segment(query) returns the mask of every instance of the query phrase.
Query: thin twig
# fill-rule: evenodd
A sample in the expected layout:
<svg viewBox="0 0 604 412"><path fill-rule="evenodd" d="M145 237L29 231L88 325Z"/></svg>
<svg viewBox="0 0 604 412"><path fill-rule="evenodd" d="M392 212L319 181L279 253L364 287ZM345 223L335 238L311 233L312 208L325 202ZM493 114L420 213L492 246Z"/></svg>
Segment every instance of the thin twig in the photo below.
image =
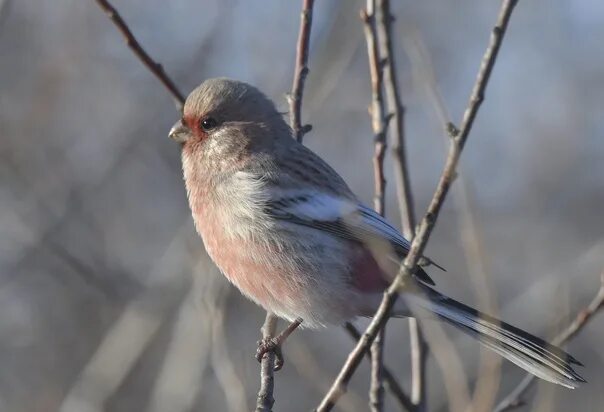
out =
<svg viewBox="0 0 604 412"><path fill-rule="evenodd" d="M304 321L299 317L293 321L277 336L273 338L264 338L262 342L260 342L256 355L256 359L261 362L264 356L267 351L275 351L276 356L273 368L274 372L281 370L284 364L284 360L281 349L281 346L285 341L299 326Z"/></svg>
<svg viewBox="0 0 604 412"><path fill-rule="evenodd" d="M399 403L403 409L411 412L415 412L416 409L408 395L403 390L390 370L384 364L383 369L383 376L386 387L392 395ZM355 341L359 341L361 337L361 333L354 325L348 322L344 326L344 328ZM366 356L371 359L373 353L369 352L365 352Z"/></svg>
<svg viewBox="0 0 604 412"><path fill-rule="evenodd" d="M304 86L306 78L309 72L308 61L310 38L314 0L303 0L303 7L301 13L301 21L297 45L296 60L292 90L288 97L290 116L290 124L294 132L294 136L298 142L302 141L304 135L311 130L311 125L306 125L302 126L301 119L301 111Z"/></svg>
<svg viewBox="0 0 604 412"><path fill-rule="evenodd" d="M392 23L394 19L391 13L389 0L378 0L377 19L377 30L380 43L381 58L383 62L383 70L385 94L388 108L389 126L393 144L392 150L394 158L397 193L401 215L403 235L409 239L413 237L416 219L413 206L414 204L411 190L405 146L404 121L405 109L401 101L398 84L392 40Z"/></svg>
<svg viewBox="0 0 604 412"><path fill-rule="evenodd" d="M413 241L409 252L396 277L384 295L383 299L370 324L356 346L350 354L332 386L321 402L317 409L320 412L331 410L337 401L346 390L349 381L356 370L363 355L368 349L378 332L387 321L391 310L397 300L399 291L404 288L413 288L412 282L408 282L409 277L413 271L422 255L455 175L460 156L479 108L484 98L484 93L513 9L518 0L505 0L502 4L497 23L492 32L489 44L483 57L477 78L466 110L463 117L461 127L451 136L451 143L443 171L434 194L427 211L421 222L416 236Z"/></svg>
<svg viewBox="0 0 604 412"><path fill-rule="evenodd" d="M370 360L371 366L369 398L369 408L371 412L382 412L384 408L384 387L383 383L384 377L384 361L383 357L385 336L385 328L382 328L378 333L371 346L369 352L371 356Z"/></svg>
<svg viewBox="0 0 604 412"><path fill-rule="evenodd" d="M560 346L572 339L584 328L597 312L604 309L604 270L601 274L600 287L596 295L590 303L583 309L579 312L571 323L553 340L553 344ZM535 376L531 374L527 374L519 384L494 408L494 412L500 412L512 410L524 405L525 401L522 399L527 390L531 387L535 380Z"/></svg>
<svg viewBox="0 0 604 412"><path fill-rule="evenodd" d="M303 319L298 317L298 318L289 324L275 339L276 345L280 345L285 342L285 341L293 332L296 329L302 324L303 320Z"/></svg>
<svg viewBox="0 0 604 412"><path fill-rule="evenodd" d="M183 95L171 79L165 72L161 64L152 59L149 55L143 48L134 36L126 23L114 7L107 0L95 0L99 6L108 16L123 36L127 45L139 59L160 81L172 96L178 109L181 110L185 100Z"/></svg>
<svg viewBox="0 0 604 412"><path fill-rule="evenodd" d="M290 125L294 132L294 136L298 142L302 142L303 135L312 129L310 125L301 126L301 113L302 99L305 80L309 70L307 65L312 21L312 8L315 0L303 0L299 35L297 45L295 70L292 91L288 96L288 100L290 108ZM270 412L274 403L273 391L274 383L275 351L270 351L262 358L261 367L261 387L258 395L256 412ZM277 318L268 311L262 328L263 334L263 339L270 339L275 335ZM300 322L294 322L280 335L284 341L302 321L300 318Z"/></svg>
<svg viewBox="0 0 604 412"><path fill-rule="evenodd" d="M379 51L376 34L375 15L375 0L368 0L366 10L361 10L361 18L363 22L366 39L370 74L372 99L370 109L375 146L373 161L375 194L374 199L374 208L379 214L384 215L385 210L384 203L386 180L384 174L384 159L387 147L386 135L387 121L384 115L384 105L382 92L383 84L383 67L380 62Z"/></svg>
<svg viewBox="0 0 604 412"><path fill-rule="evenodd" d="M380 52L378 44L376 29L375 0L367 0L366 9L361 11L361 18L363 22L367 48L371 85L371 102L370 111L375 146L373 159L375 192L374 199L374 210L383 216L385 212L385 194L386 180L384 174L384 160L387 146L386 135L387 121L384 115L384 105L382 93L383 66L380 61ZM385 335L385 327L378 334L371 346L371 373L369 397L369 407L372 412L379 412L383 410L383 399L384 395L383 382L383 350Z"/></svg>
<svg viewBox="0 0 604 412"><path fill-rule="evenodd" d="M407 160L405 143L404 120L405 109L400 96L396 69L395 56L393 48L392 23L394 19L391 13L389 0L379 0L377 13L378 19L377 26L380 43L381 57L384 63L384 84L390 121L389 125L390 133L393 144L392 153L393 151L397 195L401 218L402 233L407 239L412 240L415 233L415 212ZM425 372L427 357L427 345L417 319L409 318L411 370L412 383L411 397L414 404L421 411L425 410L426 392Z"/></svg>
<svg viewBox="0 0 604 412"><path fill-rule="evenodd" d="M274 387L274 369L276 354L274 351L267 351L264 355L261 361L261 385L257 397L256 412L271 412L275 400L273 395ZM261 330L263 339L264 340L272 339L275 335L278 321L278 319L274 314L267 312L266 318Z"/></svg>

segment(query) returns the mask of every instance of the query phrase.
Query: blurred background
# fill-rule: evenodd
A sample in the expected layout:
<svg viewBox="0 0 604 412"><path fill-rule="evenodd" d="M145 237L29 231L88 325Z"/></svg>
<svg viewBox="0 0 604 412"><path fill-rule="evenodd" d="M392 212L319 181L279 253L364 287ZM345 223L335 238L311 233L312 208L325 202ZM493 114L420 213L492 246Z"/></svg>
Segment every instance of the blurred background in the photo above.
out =
<svg viewBox="0 0 604 412"><path fill-rule="evenodd" d="M259 385L259 367L253 356L265 313L234 290L210 263L191 221L182 180L179 148L166 135L178 115L170 95L129 50L115 28L92 0L0 0L0 411L239 411L252 409ZM476 304L537 335L552 338L595 295L604 263L604 52L604 3L593 0L535 0L518 4L462 162L462 174L445 206L426 253L448 270L429 269L440 290L465 302ZM123 0L113 2L145 49L162 64L185 94L206 78L225 75L258 85L286 111L285 92L290 91L301 1L195 1ZM418 216L424 212L441 171L446 149L443 119L459 123L500 5L497 1L393 1L397 71L404 103L411 174ZM365 41L359 15L363 1L316 1L308 77L302 119L314 127L304 142L336 168L365 202L372 202L372 135L368 111L370 88ZM317 405L353 345L342 328L318 331L297 331L285 345L286 366L276 375L275 410L308 410ZM587 365L581 372L590 383L572 391L541 382L528 393L525 410L604 410L604 315L594 319L569 346L569 350ZM478 344L445 327L449 340L439 341L457 351L464 376L452 376L481 393L475 410L488 410L525 375L519 368L481 356ZM406 320L392 320L387 331L386 353L388 368L409 388L409 349ZM342 411L367 411L368 365L364 362L338 407ZM439 363L432 355L428 362L429 411L451 409ZM399 224L391 160L387 160L387 216ZM400 409L386 393L386 410Z"/></svg>

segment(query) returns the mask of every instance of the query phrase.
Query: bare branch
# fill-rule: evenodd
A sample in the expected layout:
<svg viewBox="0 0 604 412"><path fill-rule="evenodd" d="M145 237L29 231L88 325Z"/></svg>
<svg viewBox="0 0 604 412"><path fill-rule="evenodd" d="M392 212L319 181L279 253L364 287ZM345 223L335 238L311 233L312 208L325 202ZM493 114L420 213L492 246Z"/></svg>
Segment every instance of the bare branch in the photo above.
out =
<svg viewBox="0 0 604 412"><path fill-rule="evenodd" d="M292 90L288 97L290 116L290 123L297 141L301 142L305 134L311 130L311 125L301 125L301 110L305 80L310 70L307 65L308 59L312 18L312 11L315 0L303 0L303 4L299 34L297 45L296 60Z"/></svg>
<svg viewBox="0 0 604 412"><path fill-rule="evenodd" d="M375 193L374 198L374 209L383 217L385 210L385 192L386 180L384 174L384 160L387 146L386 135L387 121L384 115L384 106L382 92L383 87L382 80L383 67L380 61L380 52L378 44L376 29L375 0L367 0L366 9L361 11L361 18L363 22L367 48L372 94L370 112L375 145L373 160ZM385 329L381 329L371 346L371 375L369 397L369 407L372 412L379 412L383 410L383 348L385 336Z"/></svg>
<svg viewBox="0 0 604 412"><path fill-rule="evenodd" d="M387 122L384 113L384 105L382 93L382 87L383 71L380 62L379 51L376 33L375 10L375 0L368 0L366 10L361 10L361 18L363 22L366 40L370 73L371 87L372 97L369 111L371 116L375 145L373 161L375 194L374 199L374 209L383 216L385 211L384 204L385 189L386 181L384 175L384 159L387 146L386 135Z"/></svg>
<svg viewBox="0 0 604 412"><path fill-rule="evenodd" d="M394 158L397 193L400 208L403 234L407 239L411 240L414 234L415 222L414 204L411 190L405 146L404 121L405 109L401 101L398 84L392 40L392 23L394 19L391 13L389 0L378 0L377 20L377 28L380 44L381 58L383 62L384 88L388 108L389 126L393 144L392 150Z"/></svg>
<svg viewBox="0 0 604 412"><path fill-rule="evenodd" d="M370 351L371 356L370 360L371 366L371 373L369 397L369 407L371 412L381 412L384 408L384 388L383 384L384 376L384 361L383 357L385 336L385 328L382 328L374 340L371 346Z"/></svg>
<svg viewBox="0 0 604 412"><path fill-rule="evenodd" d="M415 233L415 212L407 160L405 143L404 122L405 109L400 96L396 71L395 57L392 38L392 23L394 19L391 13L389 0L379 0L378 10L377 14L379 18L377 28L380 41L381 58L384 63L384 84L388 108L389 126L392 141L397 195L401 218L402 233L407 239L412 240ZM412 387L411 392L412 401L420 411L425 410L426 391L425 374L427 355L427 345L417 319L409 318L409 323Z"/></svg>
<svg viewBox="0 0 604 412"><path fill-rule="evenodd" d="M261 386L257 398L257 406L256 411L271 411L274 403L273 391L274 389L274 372L278 371L283 367L284 362L281 350L281 346L285 341L302 322L302 318L298 318L289 324L288 327L275 337L276 325L279 319L274 315L268 312L264 324L262 328L263 336L262 340L258 342L258 349L256 354L256 358L261 364Z"/></svg>
<svg viewBox="0 0 604 412"><path fill-rule="evenodd" d="M303 319L298 317L297 319L296 319L287 326L275 339L275 341L276 345L280 345L285 342L285 341L293 332L296 329L302 324L303 320Z"/></svg>
<svg viewBox="0 0 604 412"><path fill-rule="evenodd" d="M386 386L392 395L399 403L404 410L415 412L416 409L408 396L403 390L390 370L384 365L383 368L383 375ZM348 322L343 327L356 342L361 338L361 333L354 325ZM371 359L373 353L369 352L365 352L366 356Z"/></svg>
<svg viewBox="0 0 604 412"><path fill-rule="evenodd" d="M294 132L294 136L298 142L302 142L303 135L312 129L310 125L301 126L301 111L303 92L306 77L309 70L307 65L312 21L312 8L315 0L304 0L301 15L301 20L296 52L296 63L292 91L288 96L288 100L290 108L290 125ZM274 403L273 390L274 390L275 352L270 350L263 356L261 364L261 387L258 394L256 412L270 412ZM268 312L262 329L264 340L271 339L275 336L277 320L276 316ZM291 324L279 335L280 343L285 340L303 320L299 319Z"/></svg>
<svg viewBox="0 0 604 412"><path fill-rule="evenodd" d="M601 274L600 287L596 295L588 305L578 313L572 322L553 340L553 344L560 346L572 339L586 326L596 313L604 308L604 270ZM535 380L535 375L527 374L519 384L494 408L494 412L500 412L512 410L522 406L526 402L522 399L526 391L531 387Z"/></svg>
<svg viewBox="0 0 604 412"><path fill-rule="evenodd" d="M362 357L369 347L377 334L387 321L390 312L398 297L398 292L405 287L409 289L414 287L408 280L422 255L455 175L460 156L479 108L484 98L484 92L499 50L513 9L518 0L505 0L502 5L497 23L492 32L489 44L483 57L477 78L466 110L459 131L452 136L449 152L444 168L433 197L426 213L419 226L418 232L411 245L410 251L392 284L384 294L383 299L370 324L356 346L348 357L338 376L318 407L319 412L331 410L337 401L346 390L349 381L356 370Z"/></svg>
<svg viewBox="0 0 604 412"><path fill-rule="evenodd" d="M166 73L161 64L152 59L149 55L143 48L134 36L126 23L114 7L107 0L95 0L99 6L108 16L123 36L127 45L144 65L156 76L172 96L178 109L181 110L185 100L183 95L171 79Z"/></svg>
<svg viewBox="0 0 604 412"><path fill-rule="evenodd" d="M267 351L264 355L261 361L261 385L257 397L256 412L271 412L275 400L273 395L274 387L274 368L276 356L275 351ZM266 318L261 330L262 334L263 340L271 339L275 336L278 319L274 314L267 312Z"/></svg>

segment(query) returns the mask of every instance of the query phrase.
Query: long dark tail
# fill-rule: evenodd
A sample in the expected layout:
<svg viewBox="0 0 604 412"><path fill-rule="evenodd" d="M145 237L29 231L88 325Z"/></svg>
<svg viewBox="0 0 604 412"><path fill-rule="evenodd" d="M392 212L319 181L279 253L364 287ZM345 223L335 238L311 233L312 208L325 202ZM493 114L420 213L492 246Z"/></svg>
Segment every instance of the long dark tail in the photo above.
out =
<svg viewBox="0 0 604 412"><path fill-rule="evenodd" d="M423 309L433 313L443 320L453 325L462 331L475 338L484 345L520 367L542 379L574 389L585 380L573 370L573 364L583 366L580 362L559 348L522 330L497 319L482 313L470 307L443 295L429 287L422 285L423 297L421 294L405 299L412 309Z"/></svg>

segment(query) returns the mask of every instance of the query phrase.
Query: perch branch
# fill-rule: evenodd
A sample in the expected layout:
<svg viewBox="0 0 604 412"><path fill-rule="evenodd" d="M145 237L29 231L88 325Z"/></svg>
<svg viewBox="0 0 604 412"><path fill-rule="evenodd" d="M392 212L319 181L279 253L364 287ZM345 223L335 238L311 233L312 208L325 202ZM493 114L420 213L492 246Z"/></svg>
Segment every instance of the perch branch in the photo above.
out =
<svg viewBox="0 0 604 412"><path fill-rule="evenodd" d="M274 368L276 357L276 353L273 351L267 351L261 359L261 385L257 397L256 412L271 412L275 400L273 395L274 387ZM261 330L263 340L267 340L271 339L275 336L278 320L276 316L269 312L267 312L266 318Z"/></svg>
<svg viewBox="0 0 604 412"><path fill-rule="evenodd" d="M386 180L384 174L384 161L387 145L386 135L387 121L384 115L384 105L382 93L383 87L382 81L383 77L383 67L380 61L380 52L377 39L375 10L376 0L367 0L366 9L361 11L361 19L363 24L366 41L371 85L371 103L369 112L371 117L371 122L374 135L374 152L373 161L375 194L374 199L374 208L382 217L385 212L385 192ZM383 410L383 399L384 395L383 382L383 350L385 335L385 328L382 328L371 345L371 375L369 397L369 407L372 412L379 412Z"/></svg>
<svg viewBox="0 0 604 412"><path fill-rule="evenodd" d="M302 142L303 135L312 129L310 125L301 126L301 111L303 91L306 77L309 70L307 65L311 26L312 22L312 8L315 0L303 0L300 27L296 51L296 60L292 92L288 95L288 99L290 110L290 125L294 132L294 136L298 142ZM274 379L275 353L271 351L266 354L262 359L261 366L261 386L258 396L256 412L270 412L274 403L273 391L274 389ZM272 339L276 330L277 317L267 311L266 319L263 328L263 339ZM300 323L292 327L295 322L283 332L288 336Z"/></svg>
<svg viewBox="0 0 604 412"><path fill-rule="evenodd" d="M388 320L388 316L398 297L398 293L403 287L412 288L413 284L408 279L421 257L434 226L455 175L460 156L473 125L476 115L483 100L485 91L512 12L518 0L505 0L501 7L497 23L493 29L487 49L483 57L474 87L467 107L464 113L460 129L451 134L451 143L445 165L434 194L427 211L419 226L417 234L413 241L409 252L396 277L384 295L383 299L370 324L353 350L349 355L345 363L330 389L316 409L320 412L331 410L337 401L346 391L348 383L356 370L363 355L368 349L378 332Z"/></svg>
<svg viewBox="0 0 604 412"><path fill-rule="evenodd" d="M399 403L403 409L411 412L415 412L416 409L408 395L403 390L390 370L384 365L383 370L383 376L386 387L392 395ZM360 331L352 324L348 322L344 326L344 328L354 340L358 342L362 335ZM372 353L370 352L365 352L367 357L371 360Z"/></svg>
<svg viewBox="0 0 604 412"><path fill-rule="evenodd" d="M309 72L308 61L310 38L314 0L303 0L303 6L301 14L301 18L300 27L297 45L296 58L292 90L288 97L290 117L290 124L294 132L294 136L298 142L302 142L303 136L311 130L311 125L306 125L302 126L301 119L301 111L304 86L306 78Z"/></svg>
<svg viewBox="0 0 604 412"><path fill-rule="evenodd" d="M378 20L377 24L383 63L384 84L390 120L389 125L390 133L393 144L392 148L394 163L397 194L400 211L402 232L405 237L411 241L414 236L416 222L412 192L406 152L404 126L404 117L405 111L399 91L394 50L392 38L392 23L394 19L391 13L389 0L379 0ZM414 404L421 411L425 410L426 391L425 374L427 355L427 345L422 333L418 320L410 317L409 322L412 388L411 397Z"/></svg>
<svg viewBox="0 0 604 412"><path fill-rule="evenodd" d="M405 109L401 100L396 72L396 66L392 40L392 23L394 19L391 13L389 0L378 0L378 16L377 27L380 44L381 58L383 62L383 70L385 93L388 109L389 127L393 143L392 149L396 173L395 172L398 199L401 210L401 217L403 234L408 240L413 237L415 225L414 203L410 183L405 145L404 120Z"/></svg>
<svg viewBox="0 0 604 412"><path fill-rule="evenodd" d="M382 91L383 83L382 66L380 61L375 24L375 0L368 0L366 10L361 10L361 18L363 22L367 46L371 85L371 103L369 111L371 117L374 136L375 147L373 160L375 193L374 200L374 208L380 215L384 215L385 210L384 203L386 181L384 174L384 160L387 147L386 134L387 120L384 114L384 105Z"/></svg>

